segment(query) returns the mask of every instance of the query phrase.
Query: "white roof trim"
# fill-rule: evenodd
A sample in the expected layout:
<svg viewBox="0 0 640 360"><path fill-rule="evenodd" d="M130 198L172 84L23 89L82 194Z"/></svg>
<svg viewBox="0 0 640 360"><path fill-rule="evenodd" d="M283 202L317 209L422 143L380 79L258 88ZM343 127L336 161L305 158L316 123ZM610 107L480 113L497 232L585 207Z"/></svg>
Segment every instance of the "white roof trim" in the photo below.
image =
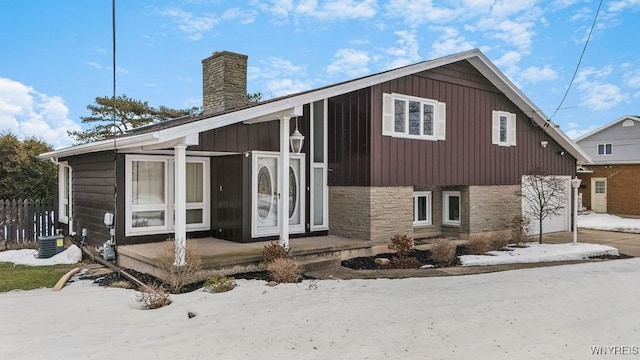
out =
<svg viewBox="0 0 640 360"><path fill-rule="evenodd" d="M401 77L443 66L463 60L467 60L486 77L526 114L530 114L531 118L553 139L572 155L576 158L579 164L591 162L589 156L560 130L548 120L547 116L528 99L514 84L491 63L480 50L474 49L456 54L422 62L322 88L286 97L247 108L206 118L192 122L160 130L151 134L132 135L121 139L132 143L139 142L149 142L141 146L158 144L157 139L169 140L200 133L236 123L250 121L255 118L262 122L270 116L289 112L296 113L302 105L365 88ZM40 155L41 158L63 157L79 154L113 149L113 140L105 140L97 142L54 151ZM120 150L120 142L116 147Z"/></svg>
<svg viewBox="0 0 640 360"><path fill-rule="evenodd" d="M610 123L604 125L588 133L583 135L575 140L577 142L583 140L596 134L606 129L624 121L629 119L635 121L640 122L640 118L636 116L626 115L622 117L617 119Z"/></svg>

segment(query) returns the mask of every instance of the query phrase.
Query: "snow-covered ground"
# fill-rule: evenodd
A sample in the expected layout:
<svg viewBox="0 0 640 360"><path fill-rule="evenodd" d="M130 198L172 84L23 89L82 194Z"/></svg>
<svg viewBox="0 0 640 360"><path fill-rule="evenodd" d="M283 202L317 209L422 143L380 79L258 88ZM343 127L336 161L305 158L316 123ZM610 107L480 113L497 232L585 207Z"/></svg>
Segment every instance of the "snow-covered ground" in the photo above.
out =
<svg viewBox="0 0 640 360"><path fill-rule="evenodd" d="M465 255L459 257L463 266L492 265L515 263L528 263L552 261L559 261L578 260L605 255L611 255L615 256L619 255L617 249L609 246L594 244L576 243L578 244L541 244L533 242L526 244L526 247L509 247L507 251L491 251L484 255Z"/></svg>
<svg viewBox="0 0 640 360"><path fill-rule="evenodd" d="M600 230L624 232L636 233L640 233L640 219L632 218L624 218L613 215L605 214L589 213L591 214L578 215L578 227L580 228Z"/></svg>
<svg viewBox="0 0 640 360"><path fill-rule="evenodd" d="M79 262L82 258L82 251L77 245L72 245L64 250L64 251L49 258L38 258L38 251L33 249L11 250L0 252L0 262L8 262L21 265L41 266L63 264L73 264Z"/></svg>
<svg viewBox="0 0 640 360"><path fill-rule="evenodd" d="M138 310L134 291L99 287L85 280L72 283L59 292L44 289L0 293L0 359L343 359L591 359L593 346L608 346L638 354L640 343L640 313L637 308L640 297L640 258L563 266L536 268L477 275L422 278L304 282L267 287L263 281L239 281L239 287L227 293L213 294L200 291L172 296L173 304L157 310ZM197 314L191 320L188 311Z"/></svg>

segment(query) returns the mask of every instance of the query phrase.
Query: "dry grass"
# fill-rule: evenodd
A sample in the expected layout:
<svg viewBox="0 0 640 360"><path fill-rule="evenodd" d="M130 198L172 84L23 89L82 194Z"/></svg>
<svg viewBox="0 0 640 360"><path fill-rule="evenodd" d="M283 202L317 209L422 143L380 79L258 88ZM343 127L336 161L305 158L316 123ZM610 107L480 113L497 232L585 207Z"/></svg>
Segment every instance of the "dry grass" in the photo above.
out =
<svg viewBox="0 0 640 360"><path fill-rule="evenodd" d="M6 240L0 240L0 251L9 250L35 249L37 249L37 242L33 241L29 242L10 242Z"/></svg>
<svg viewBox="0 0 640 360"><path fill-rule="evenodd" d="M399 269L416 269L421 267L422 263L414 257L400 256L391 259L389 265L387 265L388 268Z"/></svg>
<svg viewBox="0 0 640 360"><path fill-rule="evenodd" d="M294 283L298 282L301 276L302 272L302 268L297 262L292 259L288 258L277 258L267 264L267 271L270 273L273 280L279 283Z"/></svg>
<svg viewBox="0 0 640 360"><path fill-rule="evenodd" d="M476 255L482 255L491 250L491 242L488 235L482 234L474 234L469 236L469 241L467 242L467 246L471 254Z"/></svg>
<svg viewBox="0 0 640 360"><path fill-rule="evenodd" d="M455 263L457 259L456 252L456 245L452 241L445 239L436 239L431 245L431 255L433 262L439 266L444 266L451 265Z"/></svg>
<svg viewBox="0 0 640 360"><path fill-rule="evenodd" d="M529 239L529 235L528 235L531 223L531 221L528 217L519 215L512 218L512 241L518 246L523 246Z"/></svg>
<svg viewBox="0 0 640 360"><path fill-rule="evenodd" d="M133 289L134 287L132 283L126 280L119 280L117 281L111 282L109 285L109 287L126 289Z"/></svg>
<svg viewBox="0 0 640 360"><path fill-rule="evenodd" d="M169 293L179 293L182 287L198 281L198 275L202 268L201 254L198 248L197 242L189 241L185 250L185 258L186 264L182 266L175 266L175 245L173 241L166 241L162 250L155 258L156 266L161 270L167 274L165 279Z"/></svg>
<svg viewBox="0 0 640 360"><path fill-rule="evenodd" d="M277 242L270 242L270 244L264 246L262 254L265 263L270 263L277 259L286 258L290 258L289 250Z"/></svg>
<svg viewBox="0 0 640 360"><path fill-rule="evenodd" d="M491 237L490 242L491 250L500 250L508 246L510 242L510 239L505 233L501 232L500 233L496 233Z"/></svg>
<svg viewBox="0 0 640 360"><path fill-rule="evenodd" d="M141 292L136 295L136 300L142 304L144 309L147 310L155 309L163 307L169 305L171 302L168 292L161 286L153 285L150 290L148 290Z"/></svg>
<svg viewBox="0 0 640 360"><path fill-rule="evenodd" d="M210 278L204 283L204 290L208 292L215 293L227 292L235 288L237 284L236 283L234 278L229 277L222 275L215 275Z"/></svg>
<svg viewBox="0 0 640 360"><path fill-rule="evenodd" d="M396 252L400 257L407 257L413 252L415 245L414 239L406 235L402 235L396 234L391 238L391 242L388 246L389 249Z"/></svg>

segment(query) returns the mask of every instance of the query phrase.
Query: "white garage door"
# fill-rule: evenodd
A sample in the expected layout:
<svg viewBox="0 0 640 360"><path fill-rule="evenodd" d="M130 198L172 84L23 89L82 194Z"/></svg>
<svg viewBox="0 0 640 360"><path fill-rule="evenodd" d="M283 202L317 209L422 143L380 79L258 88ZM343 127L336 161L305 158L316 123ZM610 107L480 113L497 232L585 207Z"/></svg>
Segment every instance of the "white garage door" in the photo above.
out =
<svg viewBox="0 0 640 360"><path fill-rule="evenodd" d="M566 231L570 231L571 201L571 196L570 191L571 187L570 182L570 176L554 176L557 178L564 180L566 199L566 205L560 215L547 217L543 222L543 233L548 233ZM540 233L538 220L532 220L530 228L530 234L535 235ZM522 202L522 210L524 216L528 216L527 211L531 206L523 197ZM531 193L531 189L526 186L526 176L523 176L522 181L522 190L524 194L526 192Z"/></svg>

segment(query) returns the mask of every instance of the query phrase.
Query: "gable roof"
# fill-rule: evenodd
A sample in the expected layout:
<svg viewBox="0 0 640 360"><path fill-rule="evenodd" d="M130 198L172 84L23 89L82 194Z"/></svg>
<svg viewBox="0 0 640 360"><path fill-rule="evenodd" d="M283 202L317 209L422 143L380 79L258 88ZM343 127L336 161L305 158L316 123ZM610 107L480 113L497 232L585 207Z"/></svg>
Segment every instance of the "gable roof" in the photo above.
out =
<svg viewBox="0 0 640 360"><path fill-rule="evenodd" d="M629 120L635 121L640 123L640 116L639 116L626 115L622 117L596 129L588 133L583 135L575 140L576 143L583 140L588 138L609 128L619 123Z"/></svg>
<svg viewBox="0 0 640 360"><path fill-rule="evenodd" d="M167 147L180 143L188 145L197 144L198 133L241 122L248 123L275 120L280 116L301 116L303 105L375 85L401 77L421 72L465 60L473 66L525 113L538 126L577 160L579 164L591 162L589 156L571 140L503 74L492 64L480 50L474 49L463 52L418 63L339 83L246 106L215 114L204 114L198 117L170 120L135 132L111 139L94 142L52 151L40 155L40 159L52 159L93 152L117 149L122 150Z"/></svg>

